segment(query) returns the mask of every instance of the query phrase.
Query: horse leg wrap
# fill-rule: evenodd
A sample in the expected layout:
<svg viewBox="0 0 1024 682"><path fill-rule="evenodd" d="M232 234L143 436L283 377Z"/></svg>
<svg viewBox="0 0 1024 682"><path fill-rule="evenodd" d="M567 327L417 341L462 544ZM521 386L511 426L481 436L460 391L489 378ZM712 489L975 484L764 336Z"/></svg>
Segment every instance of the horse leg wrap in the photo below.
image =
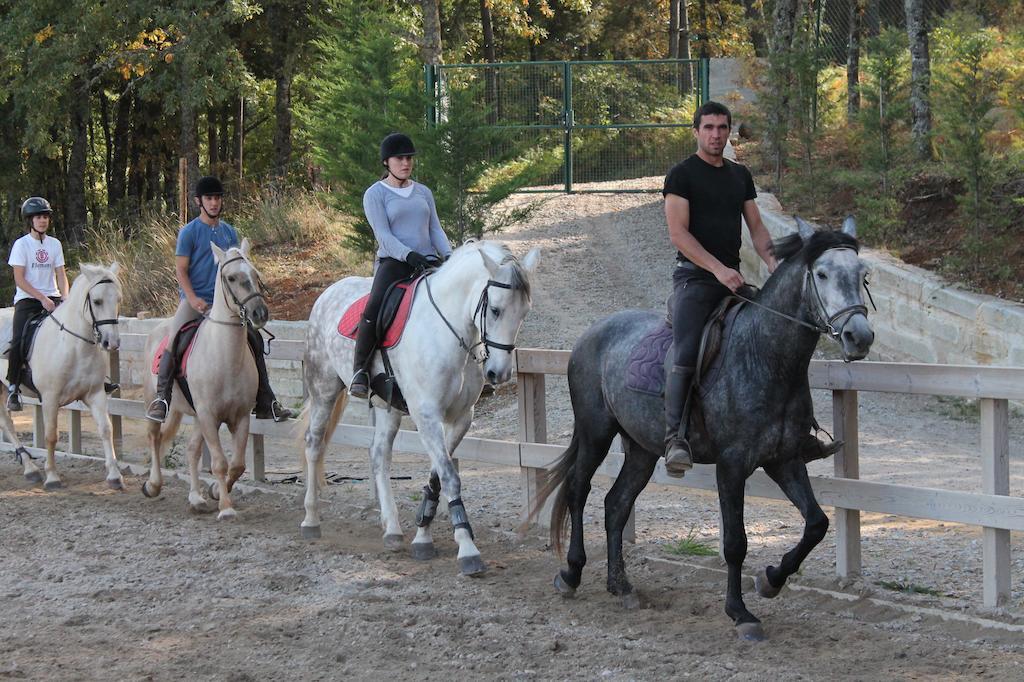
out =
<svg viewBox="0 0 1024 682"><path fill-rule="evenodd" d="M22 447L18 447L14 452L15 459L19 465L23 465L25 459L31 460L35 459L31 454L26 448Z"/></svg>
<svg viewBox="0 0 1024 682"><path fill-rule="evenodd" d="M418 527L428 527L432 522L435 516L439 501L439 493L435 491L429 486L424 486L423 491L423 497L416 515L416 523Z"/></svg>
<svg viewBox="0 0 1024 682"><path fill-rule="evenodd" d="M452 524L455 529L463 528L468 531L470 538L475 540L473 532L466 513L464 505L460 497L449 502L449 511Z"/></svg>

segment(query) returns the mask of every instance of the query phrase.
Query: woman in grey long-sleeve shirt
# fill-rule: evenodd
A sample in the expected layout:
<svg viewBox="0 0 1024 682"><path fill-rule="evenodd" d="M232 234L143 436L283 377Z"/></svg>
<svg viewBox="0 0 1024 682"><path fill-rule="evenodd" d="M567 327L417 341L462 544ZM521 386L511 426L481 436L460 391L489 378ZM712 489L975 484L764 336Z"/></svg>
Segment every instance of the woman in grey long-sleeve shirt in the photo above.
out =
<svg viewBox="0 0 1024 682"><path fill-rule="evenodd" d="M349 384L350 395L365 399L369 394L369 363L378 340L376 336L376 319L386 291L394 282L407 278L416 271L431 267L449 256L452 249L440 225L433 196L428 188L411 180L415 149L410 137L400 133L393 133L382 140L380 157L386 171L381 180L370 186L363 195L364 212L378 243L378 263L367 304L357 333L354 354L354 375Z"/></svg>

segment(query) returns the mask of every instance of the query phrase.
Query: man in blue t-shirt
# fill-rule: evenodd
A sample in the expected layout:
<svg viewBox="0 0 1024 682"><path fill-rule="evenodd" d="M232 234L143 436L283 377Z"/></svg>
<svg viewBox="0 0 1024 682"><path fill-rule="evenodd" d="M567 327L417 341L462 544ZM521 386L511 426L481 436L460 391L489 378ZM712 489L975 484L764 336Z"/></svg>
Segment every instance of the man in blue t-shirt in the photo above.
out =
<svg viewBox="0 0 1024 682"><path fill-rule="evenodd" d="M168 330L168 350L162 355L157 384L156 397L148 407L146 417L154 421L163 422L167 415L173 384L173 347L175 338L182 326L191 321L203 317L212 305L218 269L210 245L214 244L225 250L239 245L238 233L231 225L220 220L223 200L223 187L218 178L207 176L196 182L195 200L200 210L198 217L179 230L175 256L175 270L179 288L180 303ZM258 370L259 382L255 411L256 419L273 419L279 422L292 418L295 414L276 400L268 378L262 337L258 331L248 326L248 336Z"/></svg>

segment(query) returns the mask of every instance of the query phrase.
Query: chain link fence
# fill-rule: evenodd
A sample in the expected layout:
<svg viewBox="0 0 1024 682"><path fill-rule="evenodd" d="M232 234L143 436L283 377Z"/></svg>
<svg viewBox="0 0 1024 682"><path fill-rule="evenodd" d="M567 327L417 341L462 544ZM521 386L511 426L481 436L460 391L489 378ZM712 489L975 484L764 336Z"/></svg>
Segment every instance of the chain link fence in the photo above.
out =
<svg viewBox="0 0 1024 682"><path fill-rule="evenodd" d="M818 0L815 9L815 29L818 45L823 49L823 56L827 63L842 64L847 62L852 12L857 11L859 16L861 43L877 35L887 27L906 29L905 7L904 0ZM943 15L952 8L952 0L924 0L924 8L930 26L934 27Z"/></svg>
<svg viewBox="0 0 1024 682"><path fill-rule="evenodd" d="M535 170L533 182L521 192L624 191L660 191L663 176L671 166L695 150L690 129L694 110L707 96L708 60L644 60L640 61L534 62L426 66L426 84L433 103L427 117L435 123L457 116L484 115L488 124L502 131L501 140L491 149L494 159L506 159L506 164L531 164ZM460 111L455 93L472 91L475 112ZM609 183L615 181L631 181L599 187L580 187L580 183Z"/></svg>

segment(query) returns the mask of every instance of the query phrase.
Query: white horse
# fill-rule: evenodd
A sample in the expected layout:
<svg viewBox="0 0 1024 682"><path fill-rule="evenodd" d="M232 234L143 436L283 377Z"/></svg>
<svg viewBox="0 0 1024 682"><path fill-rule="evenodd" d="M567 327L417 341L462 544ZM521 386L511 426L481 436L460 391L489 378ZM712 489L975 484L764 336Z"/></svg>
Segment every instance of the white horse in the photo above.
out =
<svg viewBox="0 0 1024 682"><path fill-rule="evenodd" d="M512 373L514 344L521 325L530 308L530 279L539 261L539 249L532 249L521 262L500 242L480 241L460 246L443 266L420 283L401 342L388 351L395 375L431 461L431 475L417 517L418 530L412 542L412 555L421 560L435 556L430 528L441 492L446 497L458 549L458 564L465 575L485 570L461 498L461 480L450 457L471 425L473 410L485 380L496 385L508 381ZM349 399L345 384L352 375L354 342L337 333L339 319L348 306L369 291L371 279L352 276L333 284L316 300L308 323L304 373L308 395L308 424L305 434L306 514L301 526L303 538L320 538L319 494L323 481L323 460L326 448ZM405 542L389 480L393 441L399 429L401 412L374 405L375 432L370 453L386 547L397 550ZM381 371L382 363L377 353L371 375Z"/></svg>
<svg viewBox="0 0 1024 682"><path fill-rule="evenodd" d="M47 454L45 466L45 490L55 490L63 486L55 465L55 451L58 435L58 410L77 399L83 401L89 408L98 428L105 456L106 482L112 489L122 489L124 484L113 445L112 430L104 384L109 367L108 356L103 352L119 349L118 315L122 291L117 275L120 265L115 262L109 267L84 263L69 292L68 297L38 328L28 366L42 406ZM43 481L42 475L18 440L10 415L6 408L7 387L0 390L0 426L17 449L16 456L23 467L24 477L33 482ZM27 387L23 387L25 394L31 394Z"/></svg>
<svg viewBox="0 0 1024 682"><path fill-rule="evenodd" d="M149 422L149 436L151 453L150 476L141 489L146 497L157 497L164 483L160 466L166 445L172 441L184 414L195 417L196 425L187 447L190 473L189 505L196 511L207 511L209 505L200 490L199 467L202 445L205 441L211 453L211 469L217 480L209 489L210 496L219 502L218 520L233 519L237 515L230 497L233 485L244 473L250 414L255 403L258 384L257 368L247 341L247 324L260 330L270 318L259 273L249 259L250 244L246 238L239 248L233 247L225 251L211 243L218 269L212 308L196 333L187 364L186 377L195 408L191 408L179 387L175 387L165 423ZM147 340L145 357L152 363L157 348L167 331L168 321L155 328ZM233 439L234 451L230 466L220 443L219 427L226 423ZM143 390L147 404L155 398L157 376L147 371Z"/></svg>

